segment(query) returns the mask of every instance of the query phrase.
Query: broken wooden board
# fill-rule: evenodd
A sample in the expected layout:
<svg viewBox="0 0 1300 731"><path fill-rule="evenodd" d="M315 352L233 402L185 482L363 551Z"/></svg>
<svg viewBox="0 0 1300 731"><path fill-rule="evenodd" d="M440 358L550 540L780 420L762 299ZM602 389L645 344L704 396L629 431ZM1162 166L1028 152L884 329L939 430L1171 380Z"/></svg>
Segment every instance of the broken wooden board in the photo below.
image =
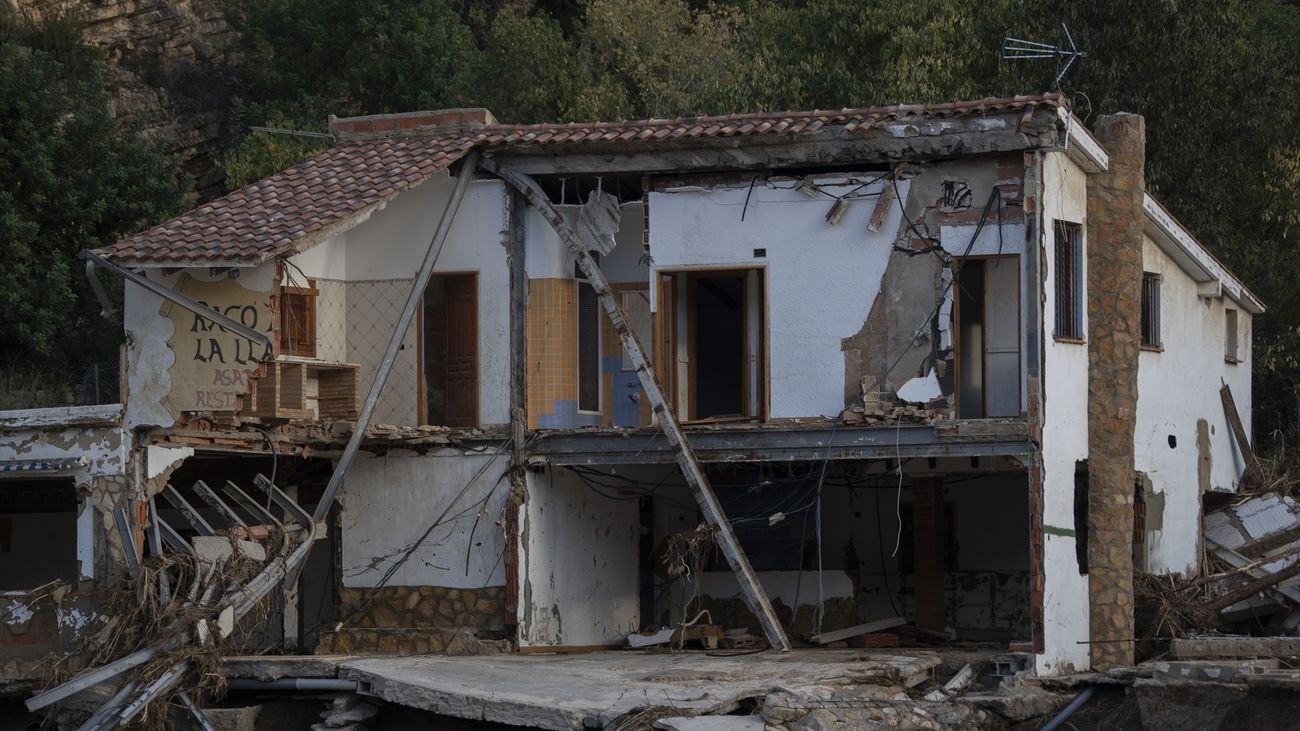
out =
<svg viewBox="0 0 1300 731"><path fill-rule="evenodd" d="M838 630L813 635L810 639L812 643L822 645L844 640L854 637L906 625L906 620L900 616L866 623Z"/></svg>

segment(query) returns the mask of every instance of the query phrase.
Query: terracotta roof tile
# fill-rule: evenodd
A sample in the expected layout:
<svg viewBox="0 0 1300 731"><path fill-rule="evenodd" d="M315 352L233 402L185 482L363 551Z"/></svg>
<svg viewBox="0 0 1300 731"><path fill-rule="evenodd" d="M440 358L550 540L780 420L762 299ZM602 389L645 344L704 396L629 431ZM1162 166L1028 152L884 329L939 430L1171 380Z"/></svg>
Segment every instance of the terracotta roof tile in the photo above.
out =
<svg viewBox="0 0 1300 731"><path fill-rule="evenodd" d="M1038 106L1060 107L1066 104L1059 93L1045 95L923 105L900 105L831 111L751 113L688 118L578 124L509 125L496 123L484 112L488 124L452 129L430 128L422 134L418 122L401 117L400 132L368 137L366 120L343 120L353 134L307 161L200 206L183 215L97 251L101 254L125 264L256 263L290 250L313 237L333 234L328 230L356 214L422 182L460 159L471 147L497 148L513 146L561 145L570 148L583 145L767 135L800 136L832 131L854 135L882 122L909 117L950 117L1021 111L1029 114ZM419 114L444 123L437 112Z"/></svg>

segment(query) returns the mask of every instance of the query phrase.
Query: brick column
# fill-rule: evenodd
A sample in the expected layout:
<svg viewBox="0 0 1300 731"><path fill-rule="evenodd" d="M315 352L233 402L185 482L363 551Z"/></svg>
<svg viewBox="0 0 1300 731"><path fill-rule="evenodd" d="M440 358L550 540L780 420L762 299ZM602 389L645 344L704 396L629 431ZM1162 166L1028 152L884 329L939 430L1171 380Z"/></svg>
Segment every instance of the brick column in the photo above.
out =
<svg viewBox="0 0 1300 731"><path fill-rule="evenodd" d="M945 627L943 504L942 477L915 477L912 482L913 510L915 604L915 622L918 627L936 631L943 631Z"/></svg>
<svg viewBox="0 0 1300 731"><path fill-rule="evenodd" d="M1140 305L1145 139L1144 117L1128 114L1101 116L1094 134L1109 154L1109 171L1088 176L1087 191L1087 294L1089 371L1088 394L1089 540L1088 544L1091 659L1094 670L1134 664L1134 636L1132 535L1134 479L1134 442L1138 358L1140 350Z"/></svg>

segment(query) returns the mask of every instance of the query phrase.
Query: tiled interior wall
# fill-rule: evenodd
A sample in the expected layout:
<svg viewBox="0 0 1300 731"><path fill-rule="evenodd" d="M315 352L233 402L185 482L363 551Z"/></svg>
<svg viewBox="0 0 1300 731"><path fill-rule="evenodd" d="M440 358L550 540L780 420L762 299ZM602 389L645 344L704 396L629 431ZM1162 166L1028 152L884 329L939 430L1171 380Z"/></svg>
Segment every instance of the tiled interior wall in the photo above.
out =
<svg viewBox="0 0 1300 731"><path fill-rule="evenodd" d="M410 279L350 281L346 283L346 338L347 362L360 364L360 393L366 393L376 374L394 326L399 318L412 284ZM417 425L419 394L419 369L417 323L413 322L406 335L382 394L373 419L375 424L404 425Z"/></svg>
<svg viewBox="0 0 1300 731"><path fill-rule="evenodd" d="M317 358L328 362L347 362L347 283L341 280L316 278L315 282L318 291L316 313Z"/></svg>
<svg viewBox="0 0 1300 731"><path fill-rule="evenodd" d="M528 411L530 428L566 428L597 424L599 417L577 414L577 349L576 280L564 278L530 279L527 326L528 344Z"/></svg>
<svg viewBox="0 0 1300 731"><path fill-rule="evenodd" d="M528 407L530 428L571 428L583 426L610 426L631 427L650 423L650 410L634 370L624 370L622 345L603 309L601 339L602 407L600 415L577 413L577 347L576 280L564 278L530 279L528 314ZM644 282L611 284L621 303L623 292L648 290ZM642 344L648 358L652 355L653 344L648 336Z"/></svg>

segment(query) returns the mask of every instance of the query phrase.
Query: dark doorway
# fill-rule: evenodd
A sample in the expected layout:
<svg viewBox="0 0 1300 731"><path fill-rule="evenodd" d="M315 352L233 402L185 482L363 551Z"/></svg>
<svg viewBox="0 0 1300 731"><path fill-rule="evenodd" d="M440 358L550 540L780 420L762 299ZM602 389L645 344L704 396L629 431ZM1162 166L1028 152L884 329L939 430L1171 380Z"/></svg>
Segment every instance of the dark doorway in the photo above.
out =
<svg viewBox="0 0 1300 731"><path fill-rule="evenodd" d="M77 531L78 501L73 481L69 479L32 479L28 480L0 480L0 590L27 591L55 579L75 582L77 575Z"/></svg>
<svg viewBox="0 0 1300 731"><path fill-rule="evenodd" d="M695 419L744 415L745 386L745 337L744 282L741 276L695 277L695 338L695 377L694 381Z"/></svg>
<svg viewBox="0 0 1300 731"><path fill-rule="evenodd" d="M426 290L422 309L423 381L425 413L424 423L452 427L472 427L478 425L477 320L477 278L475 274L433 275Z"/></svg>

